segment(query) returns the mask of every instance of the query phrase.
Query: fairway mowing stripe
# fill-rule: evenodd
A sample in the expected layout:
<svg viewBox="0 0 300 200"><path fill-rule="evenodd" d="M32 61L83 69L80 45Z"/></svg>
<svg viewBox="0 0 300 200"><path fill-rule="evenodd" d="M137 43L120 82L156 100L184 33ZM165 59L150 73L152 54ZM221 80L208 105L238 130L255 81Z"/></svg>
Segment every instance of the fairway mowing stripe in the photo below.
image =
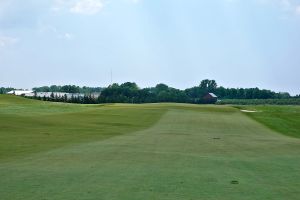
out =
<svg viewBox="0 0 300 200"><path fill-rule="evenodd" d="M300 179L299 166L300 140L278 135L236 109L234 114L214 110L201 112L201 107L196 111L170 108L160 119L147 128L102 140L70 145L37 154L5 164L0 164L0 199L8 200L15 199L30 200L34 199L77 200L95 199L112 200L159 200L216 199L220 200L235 199L279 199L297 200L300 195L299 188ZM211 138L223 138L217 141Z"/></svg>

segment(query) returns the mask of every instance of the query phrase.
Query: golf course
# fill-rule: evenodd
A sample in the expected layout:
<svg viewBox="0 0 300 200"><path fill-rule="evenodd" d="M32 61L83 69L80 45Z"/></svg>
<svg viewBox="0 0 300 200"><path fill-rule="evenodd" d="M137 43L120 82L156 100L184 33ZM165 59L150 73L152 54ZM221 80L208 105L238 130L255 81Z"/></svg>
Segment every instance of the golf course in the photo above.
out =
<svg viewBox="0 0 300 200"><path fill-rule="evenodd" d="M201 105L166 103L148 104L101 104L89 105L47 102L0 94L0 200L201 200L253 200L257 199L272 200L295 200L300 198L300 106L253 106Z"/></svg>

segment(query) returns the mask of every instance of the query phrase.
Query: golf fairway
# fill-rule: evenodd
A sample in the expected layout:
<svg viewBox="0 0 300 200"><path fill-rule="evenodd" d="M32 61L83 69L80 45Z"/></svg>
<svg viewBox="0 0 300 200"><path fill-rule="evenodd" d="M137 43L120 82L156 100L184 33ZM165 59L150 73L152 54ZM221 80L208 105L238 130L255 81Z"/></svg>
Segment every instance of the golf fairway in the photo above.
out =
<svg viewBox="0 0 300 200"><path fill-rule="evenodd" d="M5 103L8 97L0 97L0 135L2 143L0 165L0 200L7 200L122 200L194 200L271 199L300 199L300 140L280 134L255 121L239 110L228 106L208 106L180 104L157 104L135 105L117 104L97 106L65 105L18 99L13 103Z"/></svg>

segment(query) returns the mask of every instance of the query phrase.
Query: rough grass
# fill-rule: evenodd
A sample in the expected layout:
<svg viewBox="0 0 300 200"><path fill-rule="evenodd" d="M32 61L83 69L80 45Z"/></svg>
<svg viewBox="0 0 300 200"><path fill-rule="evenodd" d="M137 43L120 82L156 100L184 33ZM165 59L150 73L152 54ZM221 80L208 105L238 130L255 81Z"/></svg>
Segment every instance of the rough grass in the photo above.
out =
<svg viewBox="0 0 300 200"><path fill-rule="evenodd" d="M249 116L259 122L265 125L273 130L285 135L293 137L300 138L300 106L272 106L268 105L270 106L239 106L236 108L243 109L251 110L260 111L256 113L245 113Z"/></svg>
<svg viewBox="0 0 300 200"><path fill-rule="evenodd" d="M84 106L46 103L41 105L38 101L27 105L23 101L10 105L14 107L19 107L19 111L29 110L23 113L13 111L9 115L9 108L5 108L5 113L1 114L1 145L5 145L8 140L13 146L25 138L23 144L31 151L22 153L22 148L17 147L21 152L10 153L15 148L1 149L1 153L4 157L0 162L0 200L22 199L67 200L105 199L110 200L138 200L143 199L184 200L189 199L222 200L285 199L294 200L299 199L300 175L300 140L279 134L255 121L235 108L220 106L200 106L181 104L121 105L97 106ZM30 113L30 109L35 113L39 113L39 109L46 110L44 106L52 107L57 111L40 114L36 117ZM45 130L64 140L52 139L47 143L48 136L38 136ZM27 133L34 129L34 134L27 138ZM19 122L28 129L20 129ZM47 148L40 147L39 142L43 143ZM5 124L11 124L3 131ZM5 100L0 95L0 102ZM99 137L106 134L110 137ZM28 147L33 143L35 147Z"/></svg>

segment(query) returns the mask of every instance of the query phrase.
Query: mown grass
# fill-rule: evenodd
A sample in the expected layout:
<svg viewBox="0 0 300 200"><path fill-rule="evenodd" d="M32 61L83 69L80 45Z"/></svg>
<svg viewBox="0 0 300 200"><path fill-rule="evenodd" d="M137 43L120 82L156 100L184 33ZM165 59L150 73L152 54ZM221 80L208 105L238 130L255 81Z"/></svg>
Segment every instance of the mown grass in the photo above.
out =
<svg viewBox="0 0 300 200"><path fill-rule="evenodd" d="M30 200L34 199L53 200L99 200L184 200L188 199L221 200L242 200L265 199L280 200L284 199L295 200L299 199L300 175L300 140L277 133L252 119L235 108L227 106L205 106L182 104L154 104L138 105L122 104L86 106L82 105L43 103L38 101L29 101L14 97L0 96L0 118L0 142L2 159L0 159L0 200ZM289 108L286 112L290 113L294 110ZM253 107L247 109L262 109ZM297 114L295 119L300 120Z"/></svg>
<svg viewBox="0 0 300 200"><path fill-rule="evenodd" d="M137 107L133 109L129 107L118 105L113 106L109 105L79 105L59 103L51 103L32 100L12 96L0 95L0 159L13 159L16 157L22 157L32 153L36 153L41 151L45 151L71 144L92 141L97 141L118 135L132 132L146 128L154 124L163 114L165 110L161 109Z"/></svg>
<svg viewBox="0 0 300 200"><path fill-rule="evenodd" d="M274 130L282 134L293 137L300 138L300 106L273 106L270 105L266 106L238 106L236 107L240 109L253 110L259 111L255 113L246 113L247 115L261 123Z"/></svg>

